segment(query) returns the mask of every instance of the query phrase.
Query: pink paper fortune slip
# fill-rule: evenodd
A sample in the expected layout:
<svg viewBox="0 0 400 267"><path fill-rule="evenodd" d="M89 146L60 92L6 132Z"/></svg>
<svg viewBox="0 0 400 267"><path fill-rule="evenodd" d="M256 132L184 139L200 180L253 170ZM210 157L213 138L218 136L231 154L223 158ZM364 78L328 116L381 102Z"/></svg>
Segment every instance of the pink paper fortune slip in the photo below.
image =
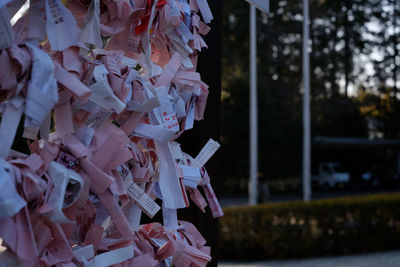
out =
<svg viewBox="0 0 400 267"><path fill-rule="evenodd" d="M8 0L0 5L0 164L0 237L8 252L0 254L0 262L13 262L22 266L135 266L204 266L212 259L206 241L191 223L178 220L176 209L189 206L188 197L204 212L208 204L214 218L223 215L204 166L220 145L211 139L195 159L181 151L178 143L174 141L183 131L193 128L193 120L202 120L209 88L202 82L196 70L197 54L207 46L202 37L211 29L206 25L213 18L206 0L66 0L33 0L27 13L17 13L18 19L11 24L10 19L25 1ZM156 223L140 225L140 216L152 217L163 210L164 224ZM29 151L16 151L11 148L15 138L28 142ZM24 136L16 136L19 122L23 118ZM198 187L204 190L204 197Z"/></svg>

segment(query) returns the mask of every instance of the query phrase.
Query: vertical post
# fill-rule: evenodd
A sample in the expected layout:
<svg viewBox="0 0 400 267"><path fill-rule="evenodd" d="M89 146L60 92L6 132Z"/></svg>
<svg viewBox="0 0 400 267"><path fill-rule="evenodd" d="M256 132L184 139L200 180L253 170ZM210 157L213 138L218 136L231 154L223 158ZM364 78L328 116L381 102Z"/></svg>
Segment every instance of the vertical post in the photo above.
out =
<svg viewBox="0 0 400 267"><path fill-rule="evenodd" d="M311 197L311 175L310 171L311 163L310 126L310 66L308 46L309 38L309 9L308 0L303 0L303 54L302 58L303 70L303 87L304 91L303 96L303 201L309 201Z"/></svg>
<svg viewBox="0 0 400 267"><path fill-rule="evenodd" d="M257 183L258 161L258 145L257 104L257 69L256 64L257 56L256 47L257 49L256 40L256 9L254 5L250 5L250 104L250 170L249 193L249 205L253 205L257 204Z"/></svg>
<svg viewBox="0 0 400 267"><path fill-rule="evenodd" d="M400 151L397 151L397 163L396 170L397 174L400 174Z"/></svg>

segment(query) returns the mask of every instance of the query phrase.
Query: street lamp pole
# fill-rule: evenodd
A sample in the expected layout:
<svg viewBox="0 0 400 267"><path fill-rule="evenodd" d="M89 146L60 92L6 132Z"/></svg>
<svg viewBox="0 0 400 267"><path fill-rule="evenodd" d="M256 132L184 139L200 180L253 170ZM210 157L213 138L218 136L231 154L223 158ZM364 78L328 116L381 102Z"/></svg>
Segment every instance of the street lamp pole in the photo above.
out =
<svg viewBox="0 0 400 267"><path fill-rule="evenodd" d="M257 67L256 62L257 58L256 45L256 9L254 5L250 5L250 170L249 193L249 205L257 205L257 193L258 195L257 186L258 158L258 128L257 121L258 123L257 114Z"/></svg>
<svg viewBox="0 0 400 267"><path fill-rule="evenodd" d="M310 70L309 47L309 7L308 0L303 0L303 53L302 57L303 71L303 134L303 200L308 202L311 198L311 147L310 112Z"/></svg>

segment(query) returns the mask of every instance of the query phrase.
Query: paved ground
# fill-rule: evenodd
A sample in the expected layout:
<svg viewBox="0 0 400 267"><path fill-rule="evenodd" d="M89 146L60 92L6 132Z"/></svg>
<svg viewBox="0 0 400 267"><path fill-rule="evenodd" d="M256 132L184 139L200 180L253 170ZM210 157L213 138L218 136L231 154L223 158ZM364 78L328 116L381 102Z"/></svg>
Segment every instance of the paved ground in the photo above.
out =
<svg viewBox="0 0 400 267"><path fill-rule="evenodd" d="M263 262L241 263L225 262L221 262L217 265L220 267L289 267L400 267L400 251L390 251L392 252L375 253L359 255L345 256L336 257L316 258L311 259L291 260L267 261Z"/></svg>

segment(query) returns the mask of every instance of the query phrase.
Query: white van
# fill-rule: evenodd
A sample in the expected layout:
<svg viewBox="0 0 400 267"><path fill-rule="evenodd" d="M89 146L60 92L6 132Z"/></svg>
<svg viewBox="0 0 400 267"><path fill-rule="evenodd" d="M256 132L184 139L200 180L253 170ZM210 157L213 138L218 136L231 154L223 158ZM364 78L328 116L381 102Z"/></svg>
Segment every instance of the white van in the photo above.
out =
<svg viewBox="0 0 400 267"><path fill-rule="evenodd" d="M345 170L340 163L332 162L319 163L318 176L312 176L312 180L313 184L315 184L320 187L327 188L333 188L337 187L340 188L344 186L349 183L350 179L350 175Z"/></svg>

